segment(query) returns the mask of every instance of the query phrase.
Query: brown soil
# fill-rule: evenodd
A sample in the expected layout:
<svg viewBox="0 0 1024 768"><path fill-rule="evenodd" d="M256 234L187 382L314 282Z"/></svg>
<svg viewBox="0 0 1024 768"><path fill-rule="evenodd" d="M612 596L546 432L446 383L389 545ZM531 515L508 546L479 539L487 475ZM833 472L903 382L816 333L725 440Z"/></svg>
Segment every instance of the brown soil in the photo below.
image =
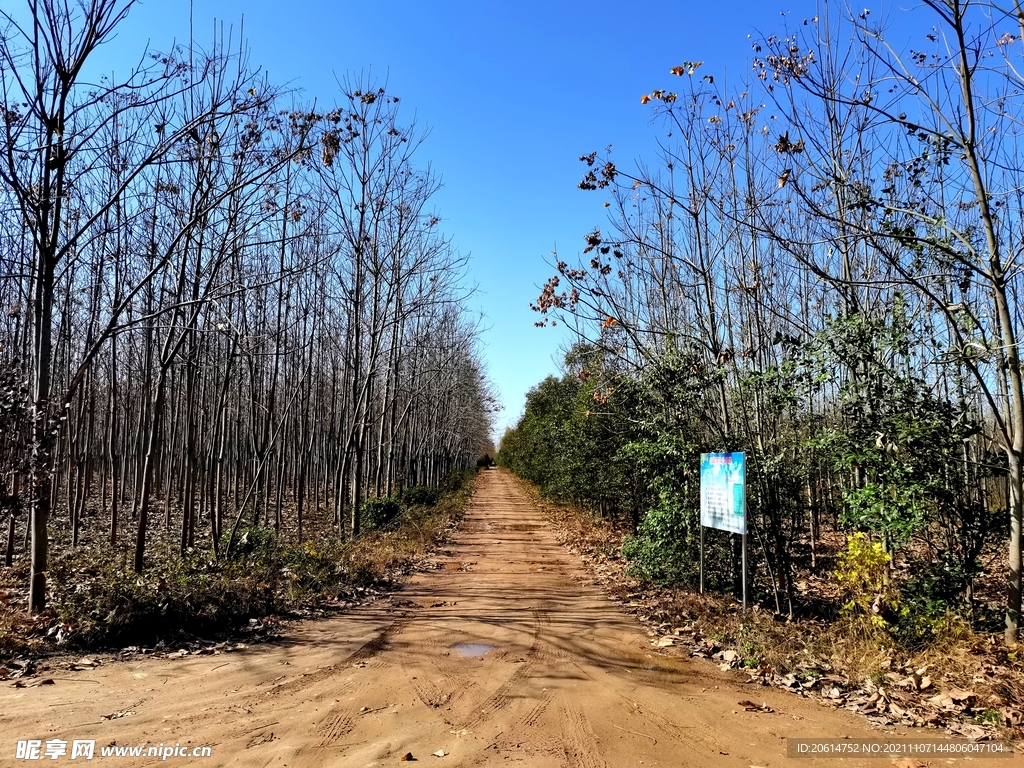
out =
<svg viewBox="0 0 1024 768"><path fill-rule="evenodd" d="M538 509L502 470L482 472L459 534L433 570L414 576L399 593L346 615L296 626L276 644L229 653L107 662L78 672L54 673L52 685L0 688L0 764L13 764L17 739L96 739L98 753L103 745L211 745L212 758L168 758L167 764L290 766L396 766L405 755L441 766L666 766L889 765L891 760L786 760L786 738L884 738L856 715L776 690L745 685L747 675L722 671L710 661L685 658L681 648L653 649L645 630L596 587L576 557L559 545ZM118 765L152 765L160 760L120 758ZM752 699L765 710L749 711L740 703Z"/></svg>

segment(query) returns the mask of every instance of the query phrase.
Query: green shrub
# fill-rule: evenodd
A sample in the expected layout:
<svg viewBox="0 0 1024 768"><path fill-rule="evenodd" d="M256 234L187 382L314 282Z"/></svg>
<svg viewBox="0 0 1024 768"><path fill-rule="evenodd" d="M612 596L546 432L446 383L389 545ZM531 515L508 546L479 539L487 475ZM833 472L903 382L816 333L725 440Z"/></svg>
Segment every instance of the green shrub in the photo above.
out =
<svg viewBox="0 0 1024 768"><path fill-rule="evenodd" d="M481 465L462 470L455 470L446 475L437 486L430 486L422 485L406 488L398 494L398 500L407 507L422 506L435 506L444 495L454 493L459 491L476 476Z"/></svg>
<svg viewBox="0 0 1024 768"><path fill-rule="evenodd" d="M401 515L402 507L398 500L388 497L365 499L360 508L360 520L362 528L368 531L385 530L394 524Z"/></svg>
<svg viewBox="0 0 1024 768"><path fill-rule="evenodd" d="M699 510L679 502L672 493L662 492L659 506L647 512L635 534L625 537L621 555L629 561L628 572L632 575L664 586L696 589L700 581L700 535ZM731 534L706 527L704 534L704 572L705 588L728 592L738 590L739 569L734 557Z"/></svg>
<svg viewBox="0 0 1024 768"><path fill-rule="evenodd" d="M231 531L225 531L221 538L219 550L224 556L236 561L245 561L249 560L263 562L272 560L278 544L276 531L272 528L254 525L236 530L231 552L227 552Z"/></svg>
<svg viewBox="0 0 1024 768"><path fill-rule="evenodd" d="M442 480L438 487L442 495L456 492L461 490L478 474L478 467L472 467L461 470L454 470L446 475Z"/></svg>
<svg viewBox="0 0 1024 768"><path fill-rule="evenodd" d="M282 573L288 580L287 596L294 600L335 592L338 586L346 581L343 562L346 551L346 543L334 536L313 541L308 540L299 545L288 548L281 553Z"/></svg>
<svg viewBox="0 0 1024 768"><path fill-rule="evenodd" d="M439 487L421 486L412 487L405 489L400 493L399 497L402 502L408 506L434 506L443 494Z"/></svg>
<svg viewBox="0 0 1024 768"><path fill-rule="evenodd" d="M1005 715L1000 710L992 708L988 708L975 715L974 721L979 724L999 727L1005 725L1007 720Z"/></svg>
<svg viewBox="0 0 1024 768"><path fill-rule="evenodd" d="M973 579L981 570L981 565L977 561L964 564L950 550L942 550L936 558L930 562L917 558L911 558L910 563L912 576L900 587L904 602L909 606L912 612L927 616L932 619L944 617L951 610L958 611L967 607L966 593Z"/></svg>
<svg viewBox="0 0 1024 768"><path fill-rule="evenodd" d="M635 534L626 537L622 550L623 557L630 561L630 570L633 575L667 586L693 586L699 579L699 541L694 537L699 535L697 528L699 521L696 511L682 506L669 500L663 496L661 504L647 513Z"/></svg>

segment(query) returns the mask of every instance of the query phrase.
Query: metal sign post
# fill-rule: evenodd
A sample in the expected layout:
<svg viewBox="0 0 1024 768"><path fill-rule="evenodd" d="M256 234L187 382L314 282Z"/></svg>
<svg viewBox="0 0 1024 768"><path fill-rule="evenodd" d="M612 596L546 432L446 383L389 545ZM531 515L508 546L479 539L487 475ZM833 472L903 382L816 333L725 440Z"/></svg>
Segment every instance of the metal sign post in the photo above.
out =
<svg viewBox="0 0 1024 768"><path fill-rule="evenodd" d="M731 453L710 453L701 455L701 523L700 546L700 575L701 593L703 593L704 571L704 527L713 527L741 535L742 554L741 559L743 608L747 609L746 557L747 553L746 518L745 456L743 452Z"/></svg>
<svg viewBox="0 0 1024 768"><path fill-rule="evenodd" d="M700 576L700 585L699 590L700 594L704 594L704 526L700 525L700 539L699 552L700 566L699 570Z"/></svg>
<svg viewBox="0 0 1024 768"><path fill-rule="evenodd" d="M742 604L743 610L747 610L747 535L745 531L742 535L742 542L741 546L742 550L741 564L742 574Z"/></svg>

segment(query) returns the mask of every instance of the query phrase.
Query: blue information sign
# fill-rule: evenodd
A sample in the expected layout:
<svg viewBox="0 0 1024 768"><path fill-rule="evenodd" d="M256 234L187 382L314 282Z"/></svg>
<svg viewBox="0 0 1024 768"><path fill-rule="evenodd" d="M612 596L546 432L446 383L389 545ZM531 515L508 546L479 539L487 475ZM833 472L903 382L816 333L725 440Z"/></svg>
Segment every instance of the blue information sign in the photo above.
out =
<svg viewBox="0 0 1024 768"><path fill-rule="evenodd" d="M745 453L710 453L701 455L701 525L741 534L746 534L745 515Z"/></svg>

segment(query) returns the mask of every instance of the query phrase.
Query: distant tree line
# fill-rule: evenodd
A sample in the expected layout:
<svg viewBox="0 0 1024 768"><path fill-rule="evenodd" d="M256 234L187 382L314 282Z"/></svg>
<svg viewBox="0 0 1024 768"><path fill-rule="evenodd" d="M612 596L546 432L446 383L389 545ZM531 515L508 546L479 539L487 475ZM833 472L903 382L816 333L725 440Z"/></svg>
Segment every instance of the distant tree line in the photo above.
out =
<svg viewBox="0 0 1024 768"><path fill-rule="evenodd" d="M56 532L77 544L83 520L106 525L110 543L134 540L134 568L144 569L147 532L156 523L179 528L181 550L201 544L215 548L238 523L301 527L310 509L331 509L339 534L359 534L361 501L412 486L437 484L450 470L472 466L487 444L492 399L477 355L477 324L468 310L465 265L430 206L440 179L414 160L426 134L400 113L399 98L368 77L345 78L335 108L313 110L272 84L250 63L243 44L222 31L205 49L192 42L162 53L139 50L140 62L131 72L105 76L101 56L134 0L30 1L22 11L0 11L0 511L6 520L6 565L29 544L32 610L45 604L48 540Z"/></svg>
<svg viewBox="0 0 1024 768"><path fill-rule="evenodd" d="M699 453L743 449L748 456L751 539L762 582L783 613L800 601L794 582L794 560L815 562L822 530L863 531L912 575L902 586L906 601L933 612L967 609L993 541L1006 553L996 568L1006 574L1005 638L1014 644L1020 627L1022 483L1024 412L1020 355L1024 99L1020 98L1024 25L1017 12L988 1L925 0L921 7L881 21L827 1L783 32L753 42L753 71L739 87L725 86L696 61L671 68L683 86L644 94L661 128L660 153L628 170L599 153L585 154L582 188L604 195L609 224L587 234L582 262L561 261L535 304L542 323L569 323L579 335L561 378L547 379L530 393L524 417L503 439L498 460L562 498L627 519L639 528L629 552L662 578L692 585L696 566ZM713 570L726 586L735 576L736 546L712 533ZM915 32L908 44L892 24Z"/></svg>

